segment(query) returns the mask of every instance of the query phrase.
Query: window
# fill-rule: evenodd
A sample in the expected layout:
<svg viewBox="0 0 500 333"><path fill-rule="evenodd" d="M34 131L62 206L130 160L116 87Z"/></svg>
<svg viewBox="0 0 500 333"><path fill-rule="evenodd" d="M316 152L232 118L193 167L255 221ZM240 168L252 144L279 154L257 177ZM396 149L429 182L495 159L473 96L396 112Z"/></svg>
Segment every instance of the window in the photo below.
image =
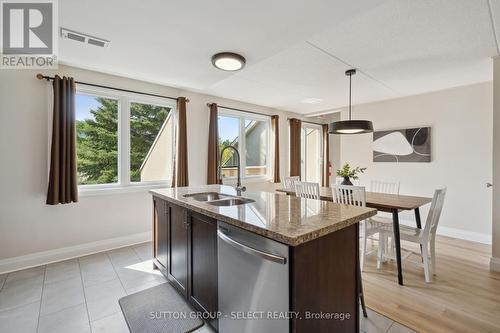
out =
<svg viewBox="0 0 500 333"><path fill-rule="evenodd" d="M321 127L316 125L303 123L301 134L301 154L302 158L301 165L301 178L303 181L321 183L321 170L323 162L322 149L323 140L322 139L322 131Z"/></svg>
<svg viewBox="0 0 500 333"><path fill-rule="evenodd" d="M147 98L143 96L130 93L123 93L108 89L90 89L83 87L77 89L76 100L76 126L77 144L76 148L78 180L81 189L85 190L111 188L118 188L139 185L164 185L169 182L172 174L174 134L174 123L173 118L175 102L157 98Z"/></svg>
<svg viewBox="0 0 500 333"><path fill-rule="evenodd" d="M77 94L76 99L76 126L77 136L76 140L77 150L77 160L78 182L81 185L98 184L110 184L118 182L118 100L116 99L81 94Z"/></svg>
<svg viewBox="0 0 500 333"><path fill-rule="evenodd" d="M270 118L265 116L252 115L239 112L231 112L221 108L218 119L219 141L219 145L221 152L224 147L231 145L237 148L241 157L242 178L261 177L268 177L270 168L269 165L269 146ZM222 156L222 176L225 178L233 178L237 176L237 158L233 150L225 150Z"/></svg>
<svg viewBox="0 0 500 333"><path fill-rule="evenodd" d="M172 157L173 137L173 121L167 121L170 114L170 108L156 105L140 103L131 103L130 112L130 182L159 181L166 181L172 174L171 162Z"/></svg>

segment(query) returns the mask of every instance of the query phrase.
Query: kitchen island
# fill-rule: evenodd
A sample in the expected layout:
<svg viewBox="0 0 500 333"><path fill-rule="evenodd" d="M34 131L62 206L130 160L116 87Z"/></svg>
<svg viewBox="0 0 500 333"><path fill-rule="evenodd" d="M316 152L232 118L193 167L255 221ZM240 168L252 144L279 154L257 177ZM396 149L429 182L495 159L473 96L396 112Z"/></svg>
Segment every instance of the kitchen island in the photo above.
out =
<svg viewBox="0 0 500 333"><path fill-rule="evenodd" d="M153 240L154 264L168 279L171 283L207 320L219 332L359 332L358 281L357 268L359 264L358 222L377 214L374 209L335 204L331 202L300 198L265 192L249 192L237 193L234 188L220 185L203 186L152 190L154 211L153 226Z"/></svg>

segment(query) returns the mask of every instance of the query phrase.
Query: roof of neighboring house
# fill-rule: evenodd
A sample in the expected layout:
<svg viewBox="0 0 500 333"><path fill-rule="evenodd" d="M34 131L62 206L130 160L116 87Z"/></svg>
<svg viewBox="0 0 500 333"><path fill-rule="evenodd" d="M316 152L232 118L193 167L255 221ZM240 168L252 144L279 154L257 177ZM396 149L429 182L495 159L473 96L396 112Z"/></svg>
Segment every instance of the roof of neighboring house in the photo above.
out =
<svg viewBox="0 0 500 333"><path fill-rule="evenodd" d="M245 134L252 132L257 126L259 122L257 121L253 121L253 120L246 126L245 130ZM239 136L237 136L231 143L230 145L237 147L238 146L238 142ZM228 162L232 159L234 155L230 155L232 156L226 160L227 161L222 162L222 166L226 166Z"/></svg>
<svg viewBox="0 0 500 333"><path fill-rule="evenodd" d="M163 132L166 127L166 125L170 119L171 117L172 112L169 112L158 133L149 150L140 167L139 171L142 171L143 168L147 162L159 139Z"/></svg>

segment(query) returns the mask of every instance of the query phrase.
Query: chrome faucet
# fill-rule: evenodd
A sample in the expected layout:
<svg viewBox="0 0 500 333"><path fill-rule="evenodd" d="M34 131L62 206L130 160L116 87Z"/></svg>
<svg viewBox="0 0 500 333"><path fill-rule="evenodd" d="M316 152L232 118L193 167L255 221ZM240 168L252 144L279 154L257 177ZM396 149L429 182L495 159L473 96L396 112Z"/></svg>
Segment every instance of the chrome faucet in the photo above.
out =
<svg viewBox="0 0 500 333"><path fill-rule="evenodd" d="M237 195L240 196L242 191L246 191L246 187L245 186L241 186L241 164L240 155L238 149L235 147L230 145L225 147L221 150L220 160L219 162L218 171L219 179L222 180L222 160L223 154L225 150L230 148L231 149L236 153L237 157L237 182L236 187Z"/></svg>

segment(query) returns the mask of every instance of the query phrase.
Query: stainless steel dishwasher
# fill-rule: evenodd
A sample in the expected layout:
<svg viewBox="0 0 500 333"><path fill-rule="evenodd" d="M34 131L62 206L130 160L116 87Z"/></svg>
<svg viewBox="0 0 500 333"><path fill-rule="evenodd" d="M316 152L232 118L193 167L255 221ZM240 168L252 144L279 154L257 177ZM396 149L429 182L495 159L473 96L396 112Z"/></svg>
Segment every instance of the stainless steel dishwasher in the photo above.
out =
<svg viewBox="0 0 500 333"><path fill-rule="evenodd" d="M281 315L286 315L289 310L289 285L288 246L222 222L218 222L218 288L219 310L223 315L219 322L219 333L274 333L289 333L289 320L277 318Z"/></svg>

